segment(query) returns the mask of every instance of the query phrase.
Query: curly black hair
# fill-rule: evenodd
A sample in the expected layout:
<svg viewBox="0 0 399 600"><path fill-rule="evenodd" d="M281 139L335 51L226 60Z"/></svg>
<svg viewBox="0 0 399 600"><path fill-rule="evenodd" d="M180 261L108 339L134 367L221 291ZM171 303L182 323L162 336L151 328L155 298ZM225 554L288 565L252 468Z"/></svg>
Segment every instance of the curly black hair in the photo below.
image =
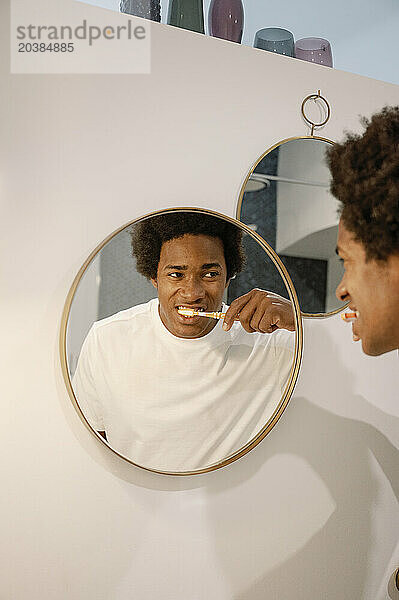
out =
<svg viewBox="0 0 399 600"><path fill-rule="evenodd" d="M364 247L367 259L385 260L391 255L399 252L399 106L386 107L380 112L373 115L370 120L362 117L361 122L366 129L363 135L348 133L342 143L334 145L327 153L327 160L332 175L331 192L341 203L341 218L345 226Z"/></svg>
<svg viewBox="0 0 399 600"><path fill-rule="evenodd" d="M136 259L137 271L149 279L156 279L158 266L162 244L167 241L182 237L187 234L196 235L206 235L212 237L219 238L223 243L228 279L241 271L245 262L245 256L242 244L242 230L237 226L219 217L204 213L191 211L177 211L157 215L146 218L133 225L131 233L131 239L133 255Z"/></svg>

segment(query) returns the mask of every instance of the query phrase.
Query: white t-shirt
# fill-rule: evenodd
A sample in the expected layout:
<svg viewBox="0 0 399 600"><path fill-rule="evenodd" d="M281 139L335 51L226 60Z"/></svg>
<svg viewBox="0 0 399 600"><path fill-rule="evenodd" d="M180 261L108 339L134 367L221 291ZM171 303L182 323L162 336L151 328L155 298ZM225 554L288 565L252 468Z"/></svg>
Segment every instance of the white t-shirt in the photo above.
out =
<svg viewBox="0 0 399 600"><path fill-rule="evenodd" d="M220 320L206 336L194 339L178 338L168 331L161 321L158 310L158 298L94 323L82 347L73 383L76 398L88 421L95 430L106 432L108 442L115 450L142 466L165 471L187 471L206 467L223 459L243 446L261 430L279 404L293 362L295 339L295 333L279 329L271 334L247 333L237 321L228 332L223 331Z"/></svg>

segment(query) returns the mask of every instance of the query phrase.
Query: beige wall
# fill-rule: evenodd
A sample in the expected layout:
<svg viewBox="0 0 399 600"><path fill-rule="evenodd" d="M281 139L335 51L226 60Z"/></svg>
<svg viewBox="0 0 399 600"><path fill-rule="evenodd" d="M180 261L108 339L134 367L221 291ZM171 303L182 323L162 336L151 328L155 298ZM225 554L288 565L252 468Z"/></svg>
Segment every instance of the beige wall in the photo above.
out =
<svg viewBox="0 0 399 600"><path fill-rule="evenodd" d="M398 494L399 421L397 353L374 359L363 356L339 317L305 323L305 356L300 380L289 406L275 430L250 454L223 470L191 478L167 478L140 471L111 455L83 426L70 401L62 380L58 351L60 319L66 294L83 260L104 237L124 223L149 211L171 206L202 206L233 215L240 187L250 165L268 147L281 139L307 133L299 114L303 97L320 88L332 105L332 119L321 133L332 140L341 137L344 129L359 129L358 116L399 101L398 87L158 25L152 27L152 74L148 76L9 76L7 40L8 10L2 1L0 20L2 27L1 162L3 282L1 296L2 367L1 596L7 599L134 600L273 600L374 600L386 597L383 582L399 533Z"/></svg>

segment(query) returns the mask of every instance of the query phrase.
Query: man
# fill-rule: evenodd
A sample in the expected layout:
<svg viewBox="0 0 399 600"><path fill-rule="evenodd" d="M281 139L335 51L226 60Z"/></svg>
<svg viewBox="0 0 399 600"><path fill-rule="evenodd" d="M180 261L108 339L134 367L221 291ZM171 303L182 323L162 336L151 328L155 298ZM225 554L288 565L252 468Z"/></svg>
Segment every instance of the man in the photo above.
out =
<svg viewBox="0 0 399 600"><path fill-rule="evenodd" d="M73 384L76 396L84 414L95 429L103 434L114 449L142 466L169 471L188 471L204 467L221 460L239 449L258 433L278 405L289 375L294 355L294 319L291 303L277 295L255 289L232 302L223 322L203 316L186 317L178 312L183 308L211 312L225 310L222 299L229 282L243 267L244 257L241 245L242 230L220 218L192 211L159 214L139 222L133 229L132 244L138 271L149 279L157 290L158 298L119 313L94 324L83 345Z"/></svg>
<svg viewBox="0 0 399 600"><path fill-rule="evenodd" d="M352 326L354 341L361 340L363 351L369 355L376 356L399 348L399 107L385 108L369 120L363 119L366 129L363 135L349 134L343 144L337 144L330 150L328 159L332 177L331 191L341 203L341 214L338 237L337 252L344 263L345 273L336 291L338 299L349 302L349 308L357 314Z"/></svg>

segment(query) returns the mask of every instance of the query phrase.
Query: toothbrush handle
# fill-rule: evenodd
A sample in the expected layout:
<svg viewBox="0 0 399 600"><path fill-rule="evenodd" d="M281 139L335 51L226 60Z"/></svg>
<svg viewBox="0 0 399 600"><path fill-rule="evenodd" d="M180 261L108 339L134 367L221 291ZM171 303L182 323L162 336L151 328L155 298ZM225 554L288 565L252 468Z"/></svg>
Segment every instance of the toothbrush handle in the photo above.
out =
<svg viewBox="0 0 399 600"><path fill-rule="evenodd" d="M217 319L224 319L226 314L227 313L219 312L211 312L209 313L203 313L204 316L206 316ZM234 320L239 322L239 318L235 318Z"/></svg>

